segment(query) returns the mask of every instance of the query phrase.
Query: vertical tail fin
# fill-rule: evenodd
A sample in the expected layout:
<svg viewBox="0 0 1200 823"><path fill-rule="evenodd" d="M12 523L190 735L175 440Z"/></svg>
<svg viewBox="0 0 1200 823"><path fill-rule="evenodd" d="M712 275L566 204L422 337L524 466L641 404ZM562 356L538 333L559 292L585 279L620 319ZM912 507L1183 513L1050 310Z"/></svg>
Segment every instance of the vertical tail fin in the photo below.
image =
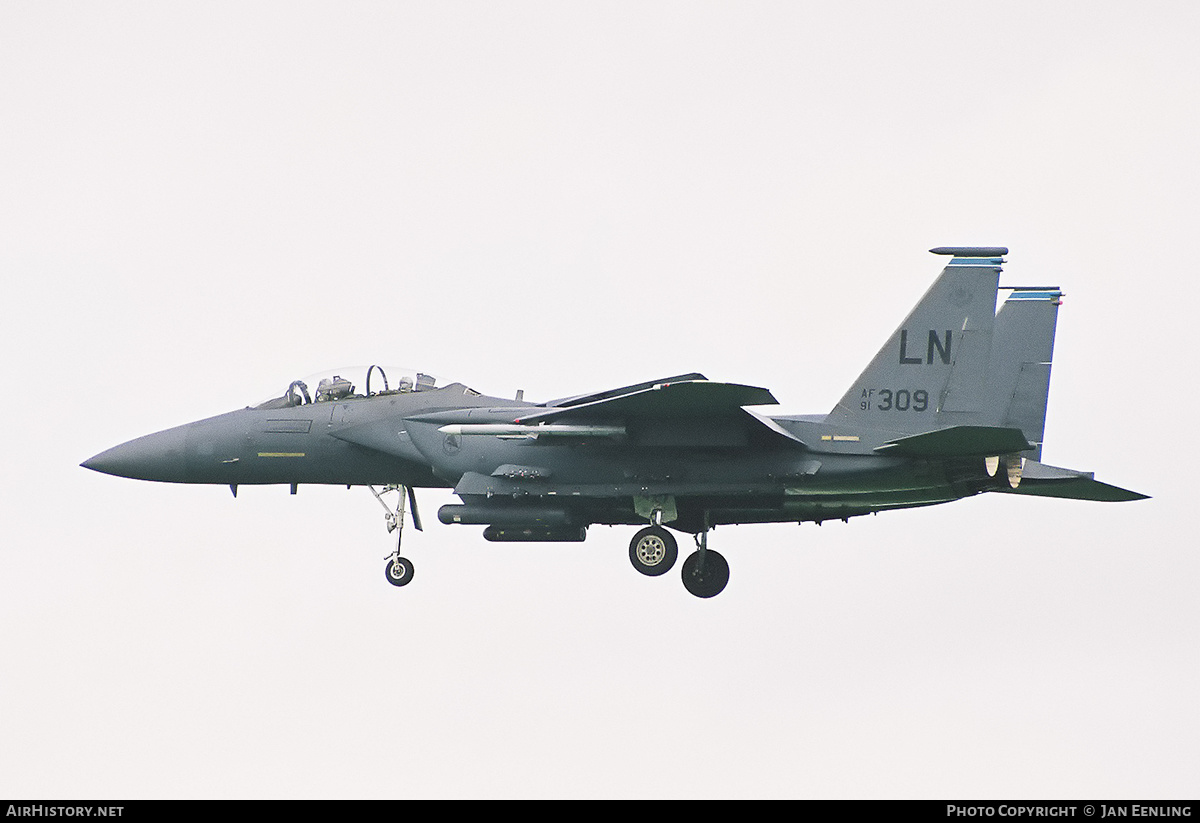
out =
<svg viewBox="0 0 1200 823"><path fill-rule="evenodd" d="M832 422L850 423L903 432L924 432L953 425L977 424L986 413L988 368L990 363L999 274L1007 248L943 247L930 250L936 254L953 255L950 263L826 418Z"/></svg>
<svg viewBox="0 0 1200 823"><path fill-rule="evenodd" d="M1057 287L1023 288L1015 288L1003 305L995 320L991 360L988 372L988 406L991 412L987 424L1021 429L1028 441L1035 446L1035 452L1027 455L1040 461L1047 405L1050 375L1058 310L1063 294Z"/></svg>

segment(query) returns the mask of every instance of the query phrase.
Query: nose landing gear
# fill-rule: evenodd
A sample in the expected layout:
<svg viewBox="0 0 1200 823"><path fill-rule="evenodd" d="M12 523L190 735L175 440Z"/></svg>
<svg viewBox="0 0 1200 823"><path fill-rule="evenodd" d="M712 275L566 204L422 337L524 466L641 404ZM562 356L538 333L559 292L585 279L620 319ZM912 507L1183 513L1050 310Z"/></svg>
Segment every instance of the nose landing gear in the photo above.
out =
<svg viewBox="0 0 1200 823"><path fill-rule="evenodd" d="M388 582L397 587L406 586L414 577L414 565L410 560L400 555L405 515L405 506L408 502L411 507L414 527L419 531L423 530L417 508L413 488L401 485L389 485L378 491L372 486L367 487L384 508L388 532L397 532L396 548L388 557L385 569L385 576ZM396 490L399 495L394 511L383 499L383 495Z"/></svg>
<svg viewBox="0 0 1200 823"><path fill-rule="evenodd" d="M388 582L397 587L404 586L411 582L414 572L412 563L407 559L396 554L389 559L385 567L385 576Z"/></svg>

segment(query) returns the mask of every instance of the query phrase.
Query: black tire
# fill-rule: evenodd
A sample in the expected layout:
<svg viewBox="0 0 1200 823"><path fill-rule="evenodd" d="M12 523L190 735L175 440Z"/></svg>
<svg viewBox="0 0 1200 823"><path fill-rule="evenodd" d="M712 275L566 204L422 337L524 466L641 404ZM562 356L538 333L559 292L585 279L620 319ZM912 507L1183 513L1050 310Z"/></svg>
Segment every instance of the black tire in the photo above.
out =
<svg viewBox="0 0 1200 823"><path fill-rule="evenodd" d="M727 585L729 578L729 566L724 557L716 551L708 550L702 553L698 551L688 556L684 561L682 568L682 577L683 583L688 592L697 597L710 598L720 593Z"/></svg>
<svg viewBox="0 0 1200 823"><path fill-rule="evenodd" d="M414 573L414 568L412 562L406 558L398 557L393 560L388 560L385 569L385 576L388 582L398 587L407 585L413 579Z"/></svg>
<svg viewBox="0 0 1200 823"><path fill-rule="evenodd" d="M676 540L666 529L656 526L649 526L636 533L630 543L629 554L630 561L636 570L647 576L659 576L669 571L676 562L678 552Z"/></svg>

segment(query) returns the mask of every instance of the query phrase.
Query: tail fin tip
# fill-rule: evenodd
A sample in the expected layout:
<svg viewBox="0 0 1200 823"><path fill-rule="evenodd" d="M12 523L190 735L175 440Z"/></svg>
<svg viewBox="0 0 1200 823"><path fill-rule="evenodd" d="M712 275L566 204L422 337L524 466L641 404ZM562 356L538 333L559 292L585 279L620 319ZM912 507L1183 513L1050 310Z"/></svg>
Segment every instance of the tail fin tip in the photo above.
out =
<svg viewBox="0 0 1200 823"><path fill-rule="evenodd" d="M978 258L990 258L1001 257L1009 253L1009 249L1005 247L991 247L942 246L929 249L930 253L957 257Z"/></svg>

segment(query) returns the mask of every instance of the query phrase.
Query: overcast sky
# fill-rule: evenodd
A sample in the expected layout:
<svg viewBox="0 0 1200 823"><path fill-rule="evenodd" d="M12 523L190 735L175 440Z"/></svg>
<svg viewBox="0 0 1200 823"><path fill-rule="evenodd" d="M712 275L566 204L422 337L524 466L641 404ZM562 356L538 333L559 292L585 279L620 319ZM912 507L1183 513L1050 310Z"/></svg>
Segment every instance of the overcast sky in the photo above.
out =
<svg viewBox="0 0 1200 823"><path fill-rule="evenodd" d="M1193 2L604 2L0 2L0 249L6 358L0 552L0 796L9 797L1195 797L1200 784L1200 567L1195 538L1200 154L1200 9ZM732 566L729 588L711 601L688 596L677 576L641 577L625 557L632 528L593 527L585 544L488 545L475 527L442 527L434 514L449 492L421 494L426 531L405 536L417 577L400 591L382 577L391 544L378 504L364 490L196 487L143 483L90 473L77 463L113 444L278 394L292 378L343 364L404 363L492 394L542 400L688 371L771 388L787 412L827 412L940 270L932 245L1009 245L1004 283L1064 288L1043 459L1154 497L1120 505L991 495L943 506L825 524L725 527L710 537Z"/></svg>

